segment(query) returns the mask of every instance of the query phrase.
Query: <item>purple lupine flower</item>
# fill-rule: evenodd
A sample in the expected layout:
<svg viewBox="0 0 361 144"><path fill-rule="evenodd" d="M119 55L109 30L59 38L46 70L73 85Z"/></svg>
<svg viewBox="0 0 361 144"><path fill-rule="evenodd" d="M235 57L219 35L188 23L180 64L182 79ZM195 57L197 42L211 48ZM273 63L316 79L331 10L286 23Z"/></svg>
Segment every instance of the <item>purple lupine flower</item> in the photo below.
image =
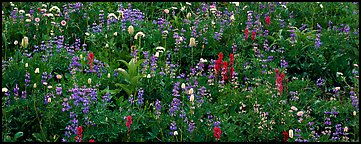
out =
<svg viewBox="0 0 361 144"><path fill-rule="evenodd" d="M28 86L30 85L30 74L31 73L27 72L25 78L25 84L23 85Z"/></svg>
<svg viewBox="0 0 361 144"><path fill-rule="evenodd" d="M280 66L283 68L287 68L288 66L288 62L287 62L283 59L281 59L280 62L281 62Z"/></svg>
<svg viewBox="0 0 361 144"><path fill-rule="evenodd" d="M117 77L118 75L118 70L114 70L114 77Z"/></svg>
<svg viewBox="0 0 361 144"><path fill-rule="evenodd" d="M56 89L56 94L58 95L62 95L62 87L57 86Z"/></svg>
<svg viewBox="0 0 361 144"><path fill-rule="evenodd" d="M144 91L141 87L138 91L138 97L137 102L140 106L141 105L145 102L143 102L144 98L143 97Z"/></svg>
<svg viewBox="0 0 361 144"><path fill-rule="evenodd" d="M316 85L319 87L323 86L325 82L325 80L320 77L320 78L316 80Z"/></svg>
<svg viewBox="0 0 361 144"><path fill-rule="evenodd" d="M210 112L207 112L208 117L207 115L208 121L210 123L214 122L213 121L213 117Z"/></svg>
<svg viewBox="0 0 361 144"><path fill-rule="evenodd" d="M50 97L50 94L49 93L45 95L44 98L44 104L48 104L48 101Z"/></svg>
<svg viewBox="0 0 361 144"><path fill-rule="evenodd" d="M179 90L180 82L176 82L174 85L174 87L172 93L173 91L173 96L177 97L181 96L179 94Z"/></svg>
<svg viewBox="0 0 361 144"><path fill-rule="evenodd" d="M150 59L151 61L150 62L151 68L151 72L155 74L156 73L157 63L157 57L154 55L152 55Z"/></svg>
<svg viewBox="0 0 361 144"><path fill-rule="evenodd" d="M192 133L194 131L195 127L195 122L194 124L193 120L191 120L188 125L188 132Z"/></svg>
<svg viewBox="0 0 361 144"><path fill-rule="evenodd" d="M180 116L179 114L180 118L185 118L186 116L186 114L184 110L181 110L180 112Z"/></svg>
<svg viewBox="0 0 361 144"><path fill-rule="evenodd" d="M335 97L338 97L339 89L335 88L333 90Z"/></svg>
<svg viewBox="0 0 361 144"><path fill-rule="evenodd" d="M155 106L156 112L155 112L158 117L160 116L161 112L161 108L162 108L159 100L157 99L156 98Z"/></svg>
<svg viewBox="0 0 361 144"><path fill-rule="evenodd" d="M134 96L131 94L128 101L131 105L132 104L134 103Z"/></svg>
<svg viewBox="0 0 361 144"><path fill-rule="evenodd" d="M307 25L302 23L302 25L300 29L299 27L300 31L301 31L305 30L307 26Z"/></svg>
<svg viewBox="0 0 361 144"><path fill-rule="evenodd" d="M97 101L97 90L96 89L92 89L90 94L91 100L96 101Z"/></svg>
<svg viewBox="0 0 361 144"><path fill-rule="evenodd" d="M290 36L290 40L292 44L293 45L295 41L296 37L295 30L293 29L289 31L291 32Z"/></svg>
<svg viewBox="0 0 361 144"><path fill-rule="evenodd" d="M221 124L219 121L215 121L217 122L214 122L214 127L220 127L220 123Z"/></svg>
<svg viewBox="0 0 361 144"><path fill-rule="evenodd" d="M63 108L62 109L63 112L67 111L71 109L71 107L68 102L68 98L64 98L64 100L62 104Z"/></svg>
<svg viewBox="0 0 361 144"><path fill-rule="evenodd" d="M352 106L356 108L356 110L359 110L359 105L357 104L359 104L357 95L356 94L353 90L353 88L350 92L350 98L352 102Z"/></svg>
<svg viewBox="0 0 361 144"><path fill-rule="evenodd" d="M102 102L110 102L110 100L111 100L109 96L111 95L109 94L111 93L107 92L106 93L102 98ZM93 93L93 95L94 95L94 94ZM95 93L95 95L96 95L96 94ZM94 99L94 96L93 97Z"/></svg>
<svg viewBox="0 0 361 144"><path fill-rule="evenodd" d="M170 135L174 136L172 135L174 135L174 131L178 130L177 129L176 123L174 120L170 125L170 131L171 129Z"/></svg>
<svg viewBox="0 0 361 144"><path fill-rule="evenodd" d="M171 108L169 109L170 113L171 116L175 116L174 112L179 110L180 108L179 109L180 101L180 100L176 98L173 98L173 101L171 103Z"/></svg>
<svg viewBox="0 0 361 144"><path fill-rule="evenodd" d="M317 23L318 32L321 33L322 31L322 26Z"/></svg>
<svg viewBox="0 0 361 144"><path fill-rule="evenodd" d="M267 38L264 42L264 50L268 52L270 49L269 44L268 46L268 42Z"/></svg>
<svg viewBox="0 0 361 144"><path fill-rule="evenodd" d="M13 91L14 91L14 96L17 97L19 96L19 88L17 83L16 85Z"/></svg>
<svg viewBox="0 0 361 144"><path fill-rule="evenodd" d="M10 96L10 91L7 91L6 93L5 91L5 95L7 98L8 99L6 103L6 107L8 107L11 101Z"/></svg>
<svg viewBox="0 0 361 144"><path fill-rule="evenodd" d="M26 91L22 91L22 95L21 98L26 99Z"/></svg>
<svg viewBox="0 0 361 144"><path fill-rule="evenodd" d="M280 28L284 28L286 24L287 23L283 20L281 19L279 20L280 22Z"/></svg>

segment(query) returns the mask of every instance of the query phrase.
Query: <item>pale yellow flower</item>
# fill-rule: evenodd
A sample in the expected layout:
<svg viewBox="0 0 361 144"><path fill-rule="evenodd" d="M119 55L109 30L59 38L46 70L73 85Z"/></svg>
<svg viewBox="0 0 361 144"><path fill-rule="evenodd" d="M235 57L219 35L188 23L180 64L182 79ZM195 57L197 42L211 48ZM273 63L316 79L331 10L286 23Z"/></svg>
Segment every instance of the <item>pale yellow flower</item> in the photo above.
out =
<svg viewBox="0 0 361 144"><path fill-rule="evenodd" d="M189 46L193 47L197 45L196 44L195 38L191 37L193 38L190 38L190 41Z"/></svg>
<svg viewBox="0 0 361 144"><path fill-rule="evenodd" d="M134 33L134 27L132 25L128 27L128 33L131 35L135 34ZM136 38L135 37L135 39L136 39Z"/></svg>

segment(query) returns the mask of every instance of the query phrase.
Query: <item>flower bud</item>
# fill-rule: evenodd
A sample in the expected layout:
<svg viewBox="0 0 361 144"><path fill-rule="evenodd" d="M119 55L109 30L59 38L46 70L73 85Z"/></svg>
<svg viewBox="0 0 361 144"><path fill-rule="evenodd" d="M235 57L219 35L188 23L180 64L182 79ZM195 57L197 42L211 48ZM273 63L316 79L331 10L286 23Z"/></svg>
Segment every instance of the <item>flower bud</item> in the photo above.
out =
<svg viewBox="0 0 361 144"><path fill-rule="evenodd" d="M18 41L16 39L14 42L14 45L17 45L18 43Z"/></svg>
<svg viewBox="0 0 361 144"><path fill-rule="evenodd" d="M169 10L167 9L166 9L163 11L167 14L169 14Z"/></svg>
<svg viewBox="0 0 361 144"><path fill-rule="evenodd" d="M231 15L230 18L230 20L235 21L235 19L234 15Z"/></svg>
<svg viewBox="0 0 361 144"><path fill-rule="evenodd" d="M188 13L186 17L188 20L191 18L192 14L190 13Z"/></svg>
<svg viewBox="0 0 361 144"><path fill-rule="evenodd" d="M6 92L4 93L8 92L8 89L4 87L3 89L2 87L2 92Z"/></svg>
<svg viewBox="0 0 361 144"><path fill-rule="evenodd" d="M188 94L193 94L193 88L191 88L188 92Z"/></svg>
<svg viewBox="0 0 361 144"><path fill-rule="evenodd" d="M91 78L88 79L88 84L91 84Z"/></svg>
<svg viewBox="0 0 361 144"><path fill-rule="evenodd" d="M38 87L37 86L35 82L33 86L34 89Z"/></svg>
<svg viewBox="0 0 361 144"><path fill-rule="evenodd" d="M289 131L289 138L293 138L293 130L291 128Z"/></svg>
<svg viewBox="0 0 361 144"><path fill-rule="evenodd" d="M356 114L356 111L353 111L353 115L356 116L357 112Z"/></svg>
<svg viewBox="0 0 361 144"><path fill-rule="evenodd" d="M183 82L181 85L182 90L183 89L185 88L185 84Z"/></svg>
<svg viewBox="0 0 361 144"><path fill-rule="evenodd" d="M25 63L25 68L29 67L28 66L28 63Z"/></svg>
<svg viewBox="0 0 361 144"><path fill-rule="evenodd" d="M40 73L39 70L39 68L36 68L35 71L35 73Z"/></svg>
<svg viewBox="0 0 361 144"><path fill-rule="evenodd" d="M52 102L51 101L51 98L48 98L48 103Z"/></svg>
<svg viewBox="0 0 361 144"><path fill-rule="evenodd" d="M28 37L24 37L22 40L21 45L24 49L25 48L27 47L29 42Z"/></svg>
<svg viewBox="0 0 361 144"><path fill-rule="evenodd" d="M59 75L56 75L57 80L58 79L61 79L62 77L62 76L58 74Z"/></svg>
<svg viewBox="0 0 361 144"><path fill-rule="evenodd" d="M108 73L107 77L110 78L110 73Z"/></svg>
<svg viewBox="0 0 361 144"><path fill-rule="evenodd" d="M135 34L134 33L134 27L132 25L128 27L128 33L131 35Z"/></svg>
<svg viewBox="0 0 361 144"><path fill-rule="evenodd" d="M114 36L117 36L119 34L116 32L114 32Z"/></svg>
<svg viewBox="0 0 361 144"><path fill-rule="evenodd" d="M52 89L52 85L51 87L50 85L46 88L51 89Z"/></svg>
<svg viewBox="0 0 361 144"><path fill-rule="evenodd" d="M190 41L189 46L193 47L196 46L195 38L191 37L193 38L190 38Z"/></svg>
<svg viewBox="0 0 361 144"><path fill-rule="evenodd" d="M194 100L194 94L191 94L190 98L190 102L192 102L193 104Z"/></svg>

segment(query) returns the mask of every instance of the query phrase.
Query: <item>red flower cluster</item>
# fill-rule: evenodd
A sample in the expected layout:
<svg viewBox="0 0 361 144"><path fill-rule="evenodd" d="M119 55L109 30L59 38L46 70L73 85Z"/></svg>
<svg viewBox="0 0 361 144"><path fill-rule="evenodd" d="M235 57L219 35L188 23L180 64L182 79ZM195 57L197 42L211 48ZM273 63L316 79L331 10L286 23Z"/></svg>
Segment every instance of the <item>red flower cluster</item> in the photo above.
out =
<svg viewBox="0 0 361 144"><path fill-rule="evenodd" d="M267 16L265 19L266 24L269 25L271 24L270 16Z"/></svg>
<svg viewBox="0 0 361 144"><path fill-rule="evenodd" d="M284 132L286 131L282 132L283 138L283 142L287 142L288 140L289 135L288 132Z"/></svg>
<svg viewBox="0 0 361 144"><path fill-rule="evenodd" d="M87 63L89 66L91 71L93 68L94 54L91 52L90 52L87 57L88 57L88 63Z"/></svg>
<svg viewBox="0 0 361 144"><path fill-rule="evenodd" d="M77 129L77 136L75 138L77 141L82 142L82 134L83 130L82 126L79 126Z"/></svg>
<svg viewBox="0 0 361 144"><path fill-rule="evenodd" d="M91 139L90 138L89 142L95 142L95 140Z"/></svg>
<svg viewBox="0 0 361 144"><path fill-rule="evenodd" d="M214 67L215 71L215 73L216 75L221 72L222 78L222 80L227 81L228 79L228 66L230 66L230 78L232 78L234 74L234 68L233 66L234 62L234 58L233 54L230 54L230 61L229 63L225 61L223 61L223 55L221 51L218 56L218 60L217 58L216 63Z"/></svg>
<svg viewBox="0 0 361 144"><path fill-rule="evenodd" d="M283 90L283 80L285 76L285 74L283 73L279 74L279 70L277 69L275 70L276 74L276 85L280 94L282 94Z"/></svg>
<svg viewBox="0 0 361 144"><path fill-rule="evenodd" d="M254 31L252 31L252 41L254 41L256 37L256 32Z"/></svg>
<svg viewBox="0 0 361 144"><path fill-rule="evenodd" d="M220 139L221 134L222 132L220 128L219 127L215 127L214 130L214 137L217 137L215 138Z"/></svg>
<svg viewBox="0 0 361 144"><path fill-rule="evenodd" d="M132 117L131 116L127 116L126 119L127 119L126 126L127 126L129 131L130 131L130 126L132 123Z"/></svg>
<svg viewBox="0 0 361 144"><path fill-rule="evenodd" d="M247 40L249 36L249 32L248 27L246 27L245 32L245 40Z"/></svg>
<svg viewBox="0 0 361 144"><path fill-rule="evenodd" d="M218 74L220 72L222 63L223 55L223 54L221 51L218 56L218 60L217 58L215 66L214 68L215 70L215 74Z"/></svg>

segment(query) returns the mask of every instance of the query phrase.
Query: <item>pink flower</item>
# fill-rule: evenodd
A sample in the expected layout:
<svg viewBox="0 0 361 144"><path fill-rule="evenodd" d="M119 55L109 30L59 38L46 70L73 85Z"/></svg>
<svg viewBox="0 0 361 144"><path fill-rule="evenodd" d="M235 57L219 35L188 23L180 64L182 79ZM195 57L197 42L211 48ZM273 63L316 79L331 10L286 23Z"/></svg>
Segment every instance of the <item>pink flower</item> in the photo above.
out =
<svg viewBox="0 0 361 144"><path fill-rule="evenodd" d="M66 25L66 21L64 20L62 20L61 23L62 26L65 26Z"/></svg>
<svg viewBox="0 0 361 144"><path fill-rule="evenodd" d="M40 20L41 19L37 17L36 19L35 17L35 22L39 22Z"/></svg>

